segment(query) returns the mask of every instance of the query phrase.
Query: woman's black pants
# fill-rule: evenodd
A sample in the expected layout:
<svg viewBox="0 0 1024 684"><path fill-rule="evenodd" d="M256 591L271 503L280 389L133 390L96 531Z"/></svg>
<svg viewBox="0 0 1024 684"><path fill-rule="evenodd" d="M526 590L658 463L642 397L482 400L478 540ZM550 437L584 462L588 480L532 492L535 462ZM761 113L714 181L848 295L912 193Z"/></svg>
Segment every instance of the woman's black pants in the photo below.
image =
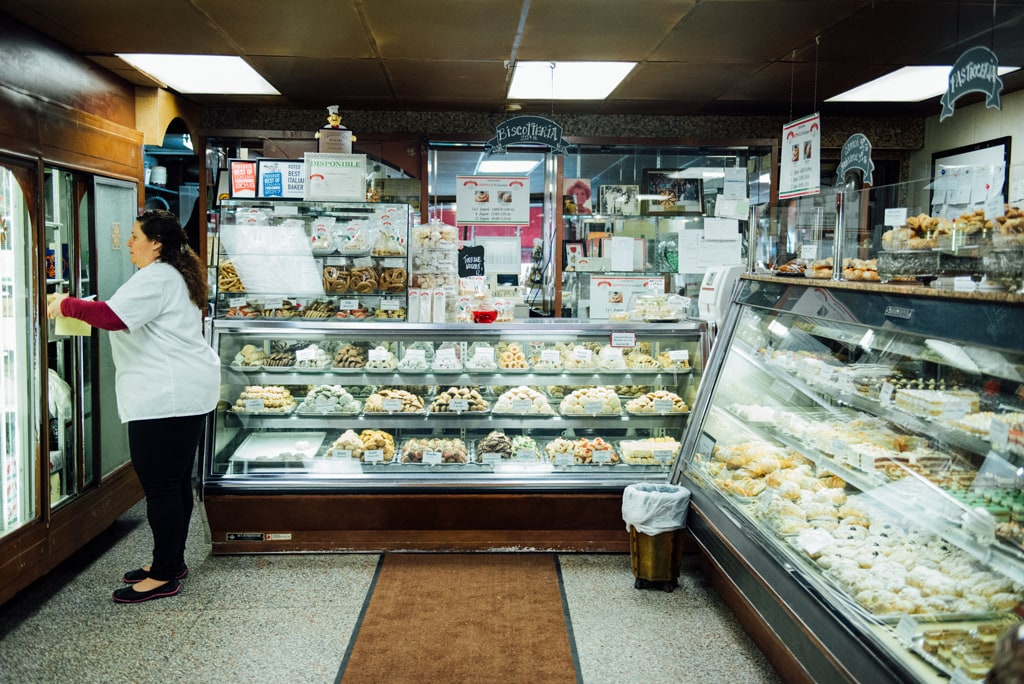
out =
<svg viewBox="0 0 1024 684"><path fill-rule="evenodd" d="M185 568L184 552L193 506L192 472L206 414L191 416L132 421L128 422L128 432L131 461L143 488L146 500L148 521L152 531L154 546L149 576L158 580L172 580Z"/></svg>

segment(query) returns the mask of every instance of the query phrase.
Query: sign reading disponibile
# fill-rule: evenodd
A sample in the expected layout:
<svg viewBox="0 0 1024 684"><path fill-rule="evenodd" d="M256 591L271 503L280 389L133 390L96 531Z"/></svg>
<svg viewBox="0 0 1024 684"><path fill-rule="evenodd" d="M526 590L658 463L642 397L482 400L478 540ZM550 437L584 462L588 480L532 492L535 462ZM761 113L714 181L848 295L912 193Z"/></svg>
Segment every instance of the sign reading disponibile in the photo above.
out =
<svg viewBox="0 0 1024 684"><path fill-rule="evenodd" d="M863 133L855 133L848 138L842 147L840 163L837 168L837 184L842 184L847 173L852 170L857 170L861 171L864 183L869 185L873 184L873 175L874 165L870 155L872 147L868 138Z"/></svg>
<svg viewBox="0 0 1024 684"><path fill-rule="evenodd" d="M304 200L315 200L366 201L366 155L305 152L304 156L305 172L305 181Z"/></svg>
<svg viewBox="0 0 1024 684"><path fill-rule="evenodd" d="M981 46L977 46L966 51L957 59L949 74L947 89L941 99L942 107L940 122L953 115L955 101L968 93L977 92L986 93L986 107L1001 110L1000 94L1003 89L1003 83L998 74L998 58L990 49Z"/></svg>
<svg viewBox="0 0 1024 684"><path fill-rule="evenodd" d="M562 137L562 127L552 120L537 116L517 116L502 122L496 126L496 135L485 144L485 149L488 155L499 154L505 154L508 146L525 144L542 145L549 147L552 154L563 155L567 153L568 143Z"/></svg>
<svg viewBox="0 0 1024 684"><path fill-rule="evenodd" d="M785 199L818 194L820 190L820 115L816 113L789 123L783 127L783 137L781 155L780 184L779 199Z"/></svg>

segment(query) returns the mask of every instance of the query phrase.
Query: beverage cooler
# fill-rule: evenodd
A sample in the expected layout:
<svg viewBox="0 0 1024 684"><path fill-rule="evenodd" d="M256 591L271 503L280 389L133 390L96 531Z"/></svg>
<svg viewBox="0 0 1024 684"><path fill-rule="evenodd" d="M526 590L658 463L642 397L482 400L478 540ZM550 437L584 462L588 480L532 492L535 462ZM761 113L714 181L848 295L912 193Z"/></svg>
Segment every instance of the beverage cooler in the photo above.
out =
<svg viewBox="0 0 1024 684"><path fill-rule="evenodd" d="M0 157L0 409L4 418L0 444L2 483L0 490L0 602L59 562L116 517L115 508L122 510L139 498L139 488L129 470L111 477L128 462L127 439L113 403L113 369L106 333L73 334L60 323L45 318L46 298L56 293L107 298L131 272L126 242L137 208L135 184ZM110 497L125 497L114 505ZM112 485L101 492L100 483Z"/></svg>

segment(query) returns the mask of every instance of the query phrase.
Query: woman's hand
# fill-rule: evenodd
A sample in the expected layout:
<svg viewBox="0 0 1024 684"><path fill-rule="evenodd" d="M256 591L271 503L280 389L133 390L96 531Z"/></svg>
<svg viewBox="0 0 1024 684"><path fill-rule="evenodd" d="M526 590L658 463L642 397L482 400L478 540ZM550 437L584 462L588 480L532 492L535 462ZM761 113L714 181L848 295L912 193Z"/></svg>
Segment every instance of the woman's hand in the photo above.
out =
<svg viewBox="0 0 1024 684"><path fill-rule="evenodd" d="M61 311L61 303L68 295L64 293L57 293L48 296L47 317L53 319L64 317Z"/></svg>

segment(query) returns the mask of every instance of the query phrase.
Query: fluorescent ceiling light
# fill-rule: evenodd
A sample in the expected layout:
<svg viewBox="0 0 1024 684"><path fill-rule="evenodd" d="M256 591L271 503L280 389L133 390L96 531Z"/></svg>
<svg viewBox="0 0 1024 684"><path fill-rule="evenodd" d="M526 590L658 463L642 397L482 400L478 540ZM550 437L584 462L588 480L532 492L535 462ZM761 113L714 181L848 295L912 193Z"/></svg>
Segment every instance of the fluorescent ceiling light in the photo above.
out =
<svg viewBox="0 0 1024 684"><path fill-rule="evenodd" d="M134 54L117 54L118 57L179 93L186 94L226 94L230 95L255 94L277 95L281 94L238 56L208 55Z"/></svg>
<svg viewBox="0 0 1024 684"><path fill-rule="evenodd" d="M509 174L529 174L540 162L540 160L500 160L488 159L479 161L476 169L477 173Z"/></svg>
<svg viewBox="0 0 1024 684"><path fill-rule="evenodd" d="M603 100L617 87L636 64L635 62L545 62L519 62L515 64L513 77L507 98L514 100Z"/></svg>
<svg viewBox="0 0 1024 684"><path fill-rule="evenodd" d="M828 102L918 102L946 93L951 66L907 66L826 100ZM998 68L999 76L1015 71L1021 67L1003 66Z"/></svg>

